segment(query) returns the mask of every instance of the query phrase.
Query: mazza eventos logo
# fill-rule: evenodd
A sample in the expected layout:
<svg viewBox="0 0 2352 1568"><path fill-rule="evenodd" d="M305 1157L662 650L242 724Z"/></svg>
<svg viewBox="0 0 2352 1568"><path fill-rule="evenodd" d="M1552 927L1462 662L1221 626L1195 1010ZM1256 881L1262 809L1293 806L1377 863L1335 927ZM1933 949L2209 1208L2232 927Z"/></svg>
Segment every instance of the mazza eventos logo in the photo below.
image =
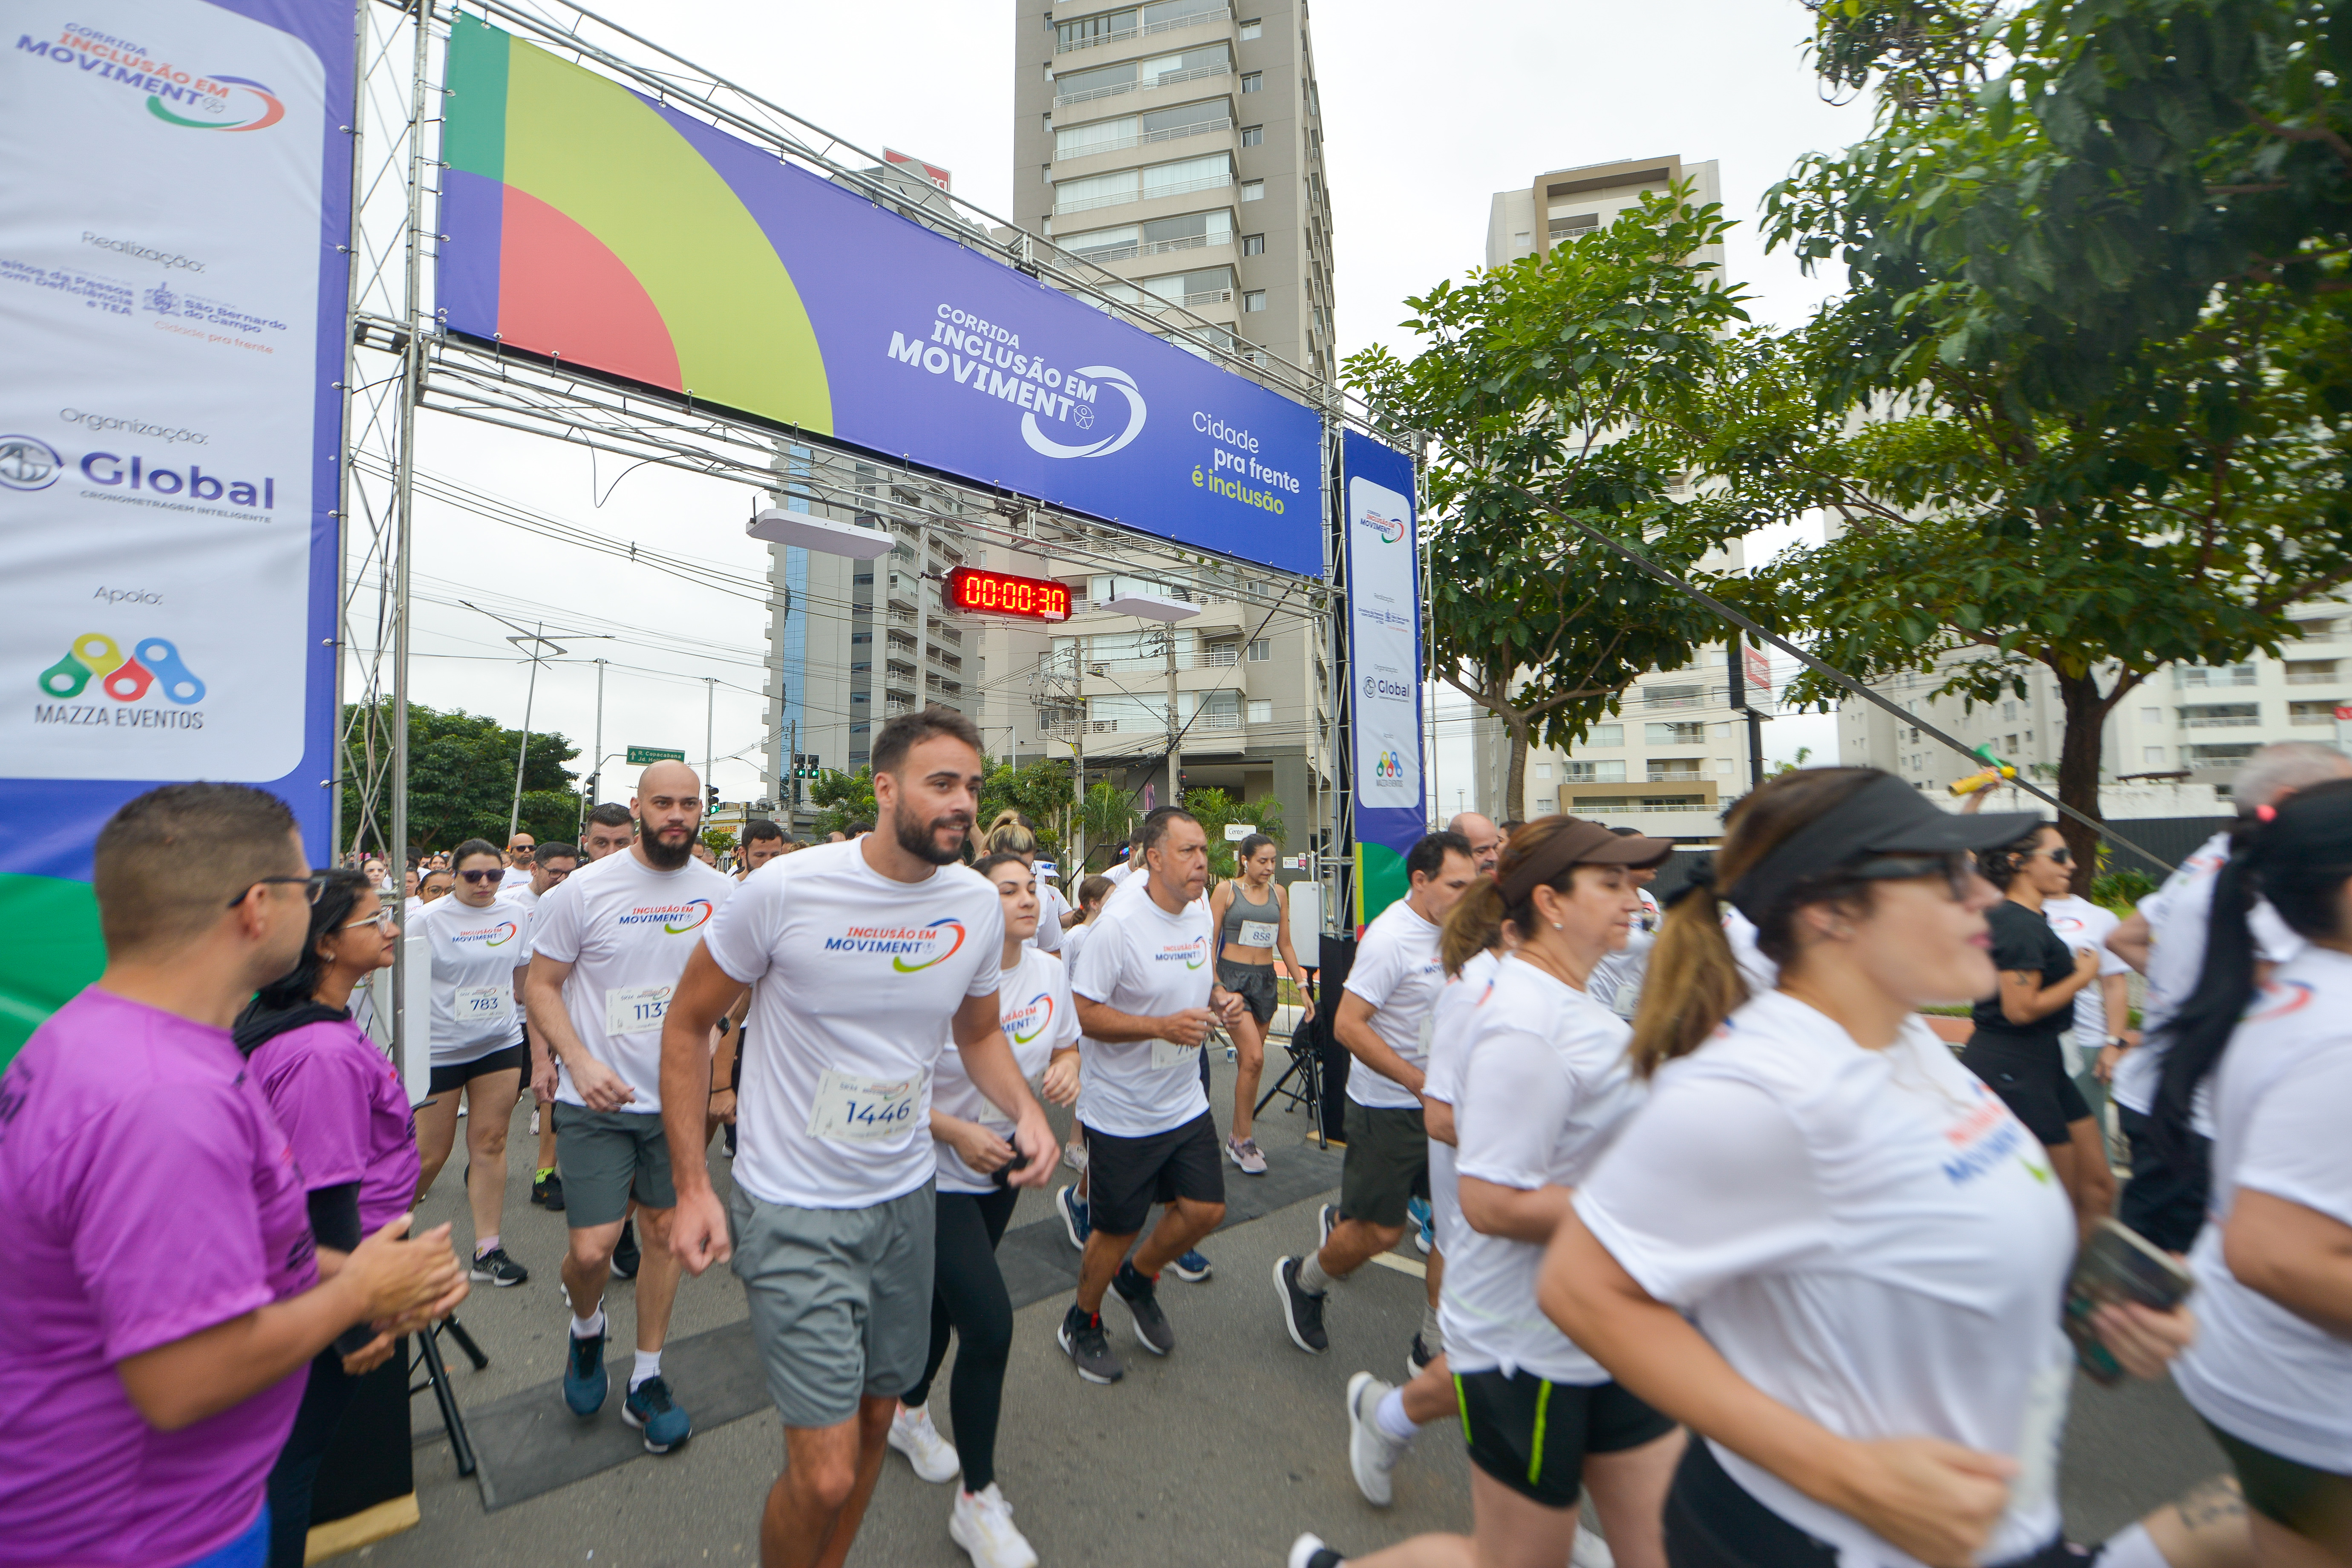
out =
<svg viewBox="0 0 2352 1568"><path fill-rule="evenodd" d="M138 639L133 654L126 655L112 637L92 632L74 638L66 656L38 675L37 685L44 695L60 700L79 697L94 678L116 702L137 703L153 689L177 705L187 706L204 700L206 685L187 668L172 641L158 637Z"/></svg>

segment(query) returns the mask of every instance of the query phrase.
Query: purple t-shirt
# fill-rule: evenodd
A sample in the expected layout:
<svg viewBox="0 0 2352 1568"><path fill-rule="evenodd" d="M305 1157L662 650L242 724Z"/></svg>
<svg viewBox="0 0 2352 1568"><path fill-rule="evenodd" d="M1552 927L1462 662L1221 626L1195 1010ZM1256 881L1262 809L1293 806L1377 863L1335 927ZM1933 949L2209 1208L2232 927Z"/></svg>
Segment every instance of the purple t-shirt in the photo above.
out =
<svg viewBox="0 0 2352 1568"><path fill-rule="evenodd" d="M411 1208L420 1171L412 1112L390 1062L355 1023L345 1020L307 1025L273 1037L256 1050L249 1061L279 1122L290 1140L308 1191L359 1182L358 1208L362 1235L368 1235Z"/></svg>
<svg viewBox="0 0 2352 1568"><path fill-rule="evenodd" d="M289 1432L308 1367L233 1407L173 1433L158 1432L141 1418L117 1377L115 1364L310 1289L317 1279L303 1178L290 1144L229 1034L89 987L41 1026L0 1079L0 1256L9 1275L0 1312L0 1408L18 1413L0 1431L0 1568L185 1564L233 1539L257 1518L268 1473Z"/></svg>

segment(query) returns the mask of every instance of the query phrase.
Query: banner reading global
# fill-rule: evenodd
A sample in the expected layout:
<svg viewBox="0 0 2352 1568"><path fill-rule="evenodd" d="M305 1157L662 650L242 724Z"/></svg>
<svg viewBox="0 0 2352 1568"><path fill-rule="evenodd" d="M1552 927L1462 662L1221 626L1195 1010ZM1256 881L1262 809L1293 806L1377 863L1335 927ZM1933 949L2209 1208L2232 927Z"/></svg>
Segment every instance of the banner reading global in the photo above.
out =
<svg viewBox="0 0 2352 1568"><path fill-rule="evenodd" d="M158 782L205 778L261 784L294 805L314 861L328 855L334 718L337 462L346 286L353 25L351 6L297 0L27 0L0 36L0 1062L102 964L89 869L96 831L121 803Z"/></svg>
<svg viewBox="0 0 2352 1568"><path fill-rule="evenodd" d="M1412 463L1406 456L1351 429L1343 434L1342 464L1346 548L1350 725L1356 866L1356 925L1360 928L1410 889L1403 857L1426 831L1421 737L1422 645Z"/></svg>
<svg viewBox="0 0 2352 1568"><path fill-rule="evenodd" d="M463 15L449 45L438 304L450 330L778 422L1200 548L1308 575L1322 574L1318 415L874 204L872 200Z"/></svg>

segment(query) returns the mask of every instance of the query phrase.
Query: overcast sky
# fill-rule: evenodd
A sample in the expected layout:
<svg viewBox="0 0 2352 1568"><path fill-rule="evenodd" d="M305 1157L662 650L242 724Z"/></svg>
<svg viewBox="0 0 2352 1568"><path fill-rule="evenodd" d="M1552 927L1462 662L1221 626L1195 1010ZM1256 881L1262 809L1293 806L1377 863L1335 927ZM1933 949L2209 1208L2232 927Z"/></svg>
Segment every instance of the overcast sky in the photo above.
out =
<svg viewBox="0 0 2352 1568"><path fill-rule="evenodd" d="M1469 11L1390 0L1345 0L1311 13L1336 231L1338 326L1343 355L1379 341L1410 353L1403 299L1481 263L1490 195L1554 168L1669 153L1722 163L1730 274L1752 291L1757 320L1793 325L1829 287L1762 248L1752 222L1764 192L1805 151L1840 147L1867 132L1865 108L1824 104L1802 55L1808 16L1793 0L1651 0L1638 7L1584 0L1503 0ZM420 510L415 700L523 721L528 669L509 657L505 627L453 600L550 624L569 651L540 675L532 727L560 730L586 753L596 723L595 671L584 659L606 658L604 746L674 745L701 763L709 674L713 751L722 758L714 779L729 800L757 792L764 607L428 504ZM1010 208L1013 28L1032 26L1040 1L887 0L860 6L604 0L603 12L859 144L893 147L951 169L957 193L1000 213ZM649 468L619 478L617 463L552 443L428 416L419 433L422 468L595 531L760 574L766 552L741 533L751 491ZM1468 778L1467 710L1442 701L1435 788L1444 811ZM1767 730L1770 755L1835 754L1830 720L1784 718Z"/></svg>

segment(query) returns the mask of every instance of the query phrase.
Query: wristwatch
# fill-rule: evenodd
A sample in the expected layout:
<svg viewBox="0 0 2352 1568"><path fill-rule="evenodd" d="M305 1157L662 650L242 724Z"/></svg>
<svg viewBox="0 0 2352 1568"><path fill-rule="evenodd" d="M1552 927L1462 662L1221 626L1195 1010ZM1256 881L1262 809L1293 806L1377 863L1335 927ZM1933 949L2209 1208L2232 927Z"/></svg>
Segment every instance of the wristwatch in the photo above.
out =
<svg viewBox="0 0 2352 1568"><path fill-rule="evenodd" d="M717 1022L716 1028L722 1037L731 1031L734 1026L731 1019L722 1016Z"/></svg>
<svg viewBox="0 0 2352 1568"><path fill-rule="evenodd" d="M2131 1042L2125 1037L2118 1035L2109 1035L2105 1041L2105 1045L2120 1050L2131 1049Z"/></svg>

